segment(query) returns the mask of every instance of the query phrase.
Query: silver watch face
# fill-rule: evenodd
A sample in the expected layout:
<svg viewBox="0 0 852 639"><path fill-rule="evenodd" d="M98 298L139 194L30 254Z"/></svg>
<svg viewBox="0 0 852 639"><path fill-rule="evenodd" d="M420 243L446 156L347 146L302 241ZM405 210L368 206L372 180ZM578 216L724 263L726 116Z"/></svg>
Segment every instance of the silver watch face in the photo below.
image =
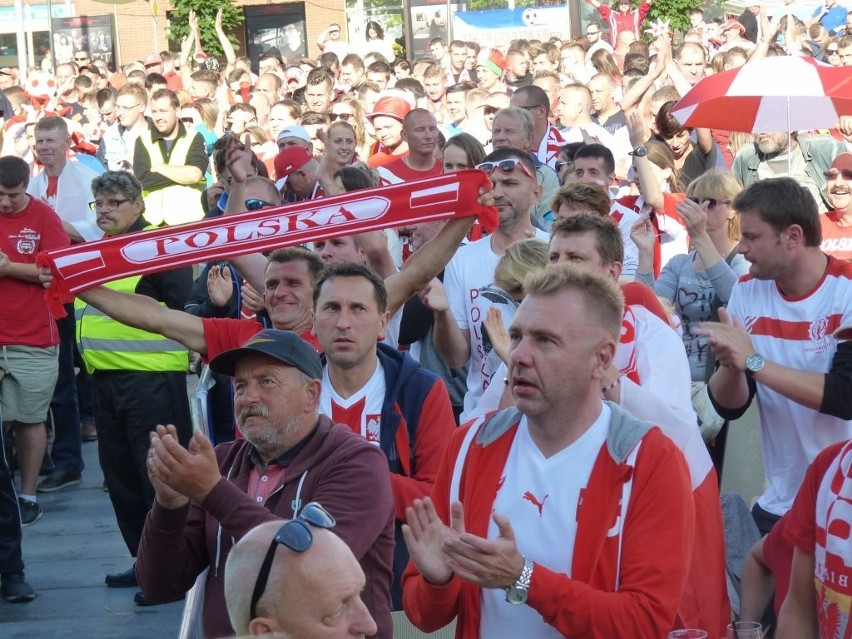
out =
<svg viewBox="0 0 852 639"><path fill-rule="evenodd" d="M763 368L765 363L764 358L759 354L755 353L746 358L746 367L751 373L755 373L759 371Z"/></svg>
<svg viewBox="0 0 852 639"><path fill-rule="evenodd" d="M643 146L642 146L635 148L633 151L629 152L629 155L639 157L645 157L647 153L647 149Z"/></svg>
<svg viewBox="0 0 852 639"><path fill-rule="evenodd" d="M512 586L507 590L506 597L507 602L517 605L523 604L527 601L528 595L528 590L525 588L516 586Z"/></svg>

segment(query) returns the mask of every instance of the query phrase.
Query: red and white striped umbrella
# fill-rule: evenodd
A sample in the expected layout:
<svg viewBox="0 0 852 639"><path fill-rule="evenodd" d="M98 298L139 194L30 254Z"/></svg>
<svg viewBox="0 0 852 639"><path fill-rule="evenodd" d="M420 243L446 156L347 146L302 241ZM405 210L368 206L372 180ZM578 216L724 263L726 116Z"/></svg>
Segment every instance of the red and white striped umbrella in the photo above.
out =
<svg viewBox="0 0 852 639"><path fill-rule="evenodd" d="M742 67L706 77L698 82L672 109L671 114L686 127L702 127L744 132L789 132L834 127L840 115L852 115L852 67L834 67L817 62L810 58L787 56L774 56L746 64Z"/></svg>

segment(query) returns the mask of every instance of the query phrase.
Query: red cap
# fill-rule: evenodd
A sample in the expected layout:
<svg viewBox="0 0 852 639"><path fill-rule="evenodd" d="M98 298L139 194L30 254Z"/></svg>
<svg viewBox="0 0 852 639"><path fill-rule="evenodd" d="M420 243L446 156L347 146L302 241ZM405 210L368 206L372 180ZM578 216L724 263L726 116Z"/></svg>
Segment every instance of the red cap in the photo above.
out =
<svg viewBox="0 0 852 639"><path fill-rule="evenodd" d="M376 103L373 112L366 117L371 120L377 116L387 116L402 121L411 109L410 105L405 99L394 96L386 96L379 99Z"/></svg>
<svg viewBox="0 0 852 639"><path fill-rule="evenodd" d="M277 180L286 177L303 166L314 158L304 146L296 145L285 147L276 155L274 161L274 167Z"/></svg>
<svg viewBox="0 0 852 639"><path fill-rule="evenodd" d="M154 66L162 64L162 61L159 55L155 53L150 53L145 56L143 60L143 64L145 67Z"/></svg>
<svg viewBox="0 0 852 639"><path fill-rule="evenodd" d="M723 32L728 30L735 29L739 30L741 34L745 32L745 28L738 20L731 18L724 23L720 28L720 31Z"/></svg>

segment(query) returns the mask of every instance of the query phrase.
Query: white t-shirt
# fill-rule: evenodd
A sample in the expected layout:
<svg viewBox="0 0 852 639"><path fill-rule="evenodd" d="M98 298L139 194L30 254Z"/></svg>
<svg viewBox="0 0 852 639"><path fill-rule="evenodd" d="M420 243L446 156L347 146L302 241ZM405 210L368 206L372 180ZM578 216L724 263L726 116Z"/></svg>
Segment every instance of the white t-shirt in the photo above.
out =
<svg viewBox="0 0 852 639"><path fill-rule="evenodd" d="M610 425L611 409L602 402L600 414L585 433L568 447L548 458L544 457L530 436L526 417L522 417L507 459L492 510L510 519L520 553L526 558L557 572L571 576L577 525L577 513L580 493L587 485L600 449L604 446ZM500 589L483 589L480 637L522 637L526 639L540 639L563 637L555 628L545 623L540 613L528 606L516 606L505 601L505 592ZM488 539L498 539L499 532L492 518L489 524Z"/></svg>
<svg viewBox="0 0 852 639"><path fill-rule="evenodd" d="M377 361L376 370L370 379L362 388L348 398L344 399L334 390L329 377L327 364L324 368L319 408L320 413L330 418L333 422L348 425L354 433L359 434L372 444L378 446L380 442L380 417L386 389L385 378L382 365Z"/></svg>
<svg viewBox="0 0 852 639"><path fill-rule="evenodd" d="M466 412L472 410L500 364L499 360L489 359L490 345L483 338L483 324L492 301L482 294L482 289L493 282L494 271L500 258L491 248L491 237L487 236L459 248L445 270L444 285L451 312L456 323L462 329L470 332L470 363L467 379L467 391L464 401L464 411L460 419L466 420ZM507 305L502 305L504 325L508 327L514 313ZM548 233L536 229L536 237L545 241L549 239Z"/></svg>
<svg viewBox="0 0 852 639"><path fill-rule="evenodd" d="M852 322L852 281L848 265L832 259L823 280L810 295L793 299L784 297L773 280L758 280L746 275L734 286L727 308L729 314L740 321L750 335L754 349L768 360L802 371L828 373L838 344L830 335L837 327ZM852 437L852 420L846 421L808 408L757 382L758 407L761 420L761 441L769 486L758 501L762 508L773 514L782 515L789 510L809 465L820 451L832 444Z"/></svg>

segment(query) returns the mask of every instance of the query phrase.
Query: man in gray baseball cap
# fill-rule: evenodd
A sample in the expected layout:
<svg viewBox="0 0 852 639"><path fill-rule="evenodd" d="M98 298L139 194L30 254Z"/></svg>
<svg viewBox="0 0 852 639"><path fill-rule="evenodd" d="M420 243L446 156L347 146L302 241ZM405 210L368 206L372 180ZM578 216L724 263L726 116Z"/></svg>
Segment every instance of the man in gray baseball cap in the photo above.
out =
<svg viewBox="0 0 852 639"><path fill-rule="evenodd" d="M377 637L392 637L390 592L394 538L394 506L387 463L381 450L350 430L318 414L322 369L316 350L293 332L271 329L257 333L239 347L221 353L210 361L212 370L233 377L235 415L243 438L217 447L215 451L203 433L196 432L187 450L179 445L173 426L159 426L153 436L148 458L148 472L157 496L145 525L135 570L146 601L163 602L180 599L203 570L209 566L203 615L205 637L233 636L224 598L224 564L232 546L251 529L266 520L298 518L304 505L319 500L338 522L334 531L350 546L367 578L362 598L378 627Z"/></svg>

